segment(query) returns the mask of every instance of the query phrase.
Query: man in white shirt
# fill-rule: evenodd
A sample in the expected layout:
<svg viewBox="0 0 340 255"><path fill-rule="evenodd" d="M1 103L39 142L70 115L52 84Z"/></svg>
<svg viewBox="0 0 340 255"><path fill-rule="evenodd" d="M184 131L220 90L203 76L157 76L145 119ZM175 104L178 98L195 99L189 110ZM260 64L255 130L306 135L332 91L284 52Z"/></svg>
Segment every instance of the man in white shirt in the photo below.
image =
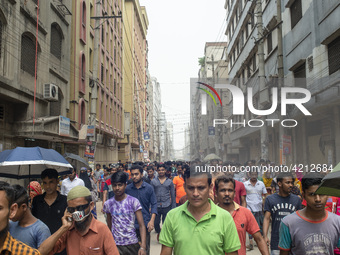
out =
<svg viewBox="0 0 340 255"><path fill-rule="evenodd" d="M265 186L263 182L258 180L258 172L254 170L253 170L249 172L249 175L250 179L244 183L245 188L247 193L246 198L247 208L251 211L255 218L260 228L261 234L263 234L263 221L264 217L263 210L263 202L266 197L267 193L266 187ZM253 240L251 235L249 235L249 244L248 249L251 250L253 249Z"/></svg>
<svg viewBox="0 0 340 255"><path fill-rule="evenodd" d="M85 185L83 180L76 177L76 169L72 169L72 173L70 174L68 178L67 178L62 181L61 190L61 194L67 196L68 192L74 187L81 185L81 186L85 186Z"/></svg>

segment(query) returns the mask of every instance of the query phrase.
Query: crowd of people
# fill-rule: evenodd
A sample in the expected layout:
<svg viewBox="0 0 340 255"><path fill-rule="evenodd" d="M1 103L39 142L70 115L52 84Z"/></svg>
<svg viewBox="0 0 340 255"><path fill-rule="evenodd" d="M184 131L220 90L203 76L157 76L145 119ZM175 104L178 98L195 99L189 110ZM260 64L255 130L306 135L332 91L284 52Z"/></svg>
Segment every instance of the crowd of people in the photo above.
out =
<svg viewBox="0 0 340 255"><path fill-rule="evenodd" d="M197 166L203 164L197 160L193 162L154 162L146 164L142 162L112 164L108 166L97 164L94 170L86 168L73 169L69 175L61 177L55 169L45 169L41 174L40 180L30 182L27 189L19 185L10 185L5 182L0 182L0 254L88 254L141 255L150 254L150 234L154 229L157 234L157 240L162 246L160 255L183 254L243 254L257 246L261 254L269 255L286 254L339 254L340 238L340 198L314 194L323 177L328 173L293 171L270 172L265 166L273 166L273 162L261 160L257 162L250 160L243 165L233 162L210 161L210 166L224 166L225 171L197 171ZM104 213L106 223L97 220L98 213ZM96 202L102 203L101 212L97 211ZM241 171L242 166L247 166L246 171Z"/></svg>

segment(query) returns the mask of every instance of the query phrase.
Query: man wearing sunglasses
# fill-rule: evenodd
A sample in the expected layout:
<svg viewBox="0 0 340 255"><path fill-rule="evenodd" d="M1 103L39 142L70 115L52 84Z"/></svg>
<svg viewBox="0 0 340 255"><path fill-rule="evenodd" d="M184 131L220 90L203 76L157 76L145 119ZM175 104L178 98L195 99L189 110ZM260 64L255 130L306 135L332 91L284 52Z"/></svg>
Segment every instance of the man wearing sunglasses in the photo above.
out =
<svg viewBox="0 0 340 255"><path fill-rule="evenodd" d="M51 253L53 254L66 248L68 254L76 255L81 254L88 255L92 254L119 255L119 253L112 235L108 227L103 223L97 220L92 216L91 211L94 207L94 203L92 200L91 192L84 186L76 186L68 193L67 198L68 207L62 219L63 225L56 232L43 242L39 248L40 253L43 255Z"/></svg>

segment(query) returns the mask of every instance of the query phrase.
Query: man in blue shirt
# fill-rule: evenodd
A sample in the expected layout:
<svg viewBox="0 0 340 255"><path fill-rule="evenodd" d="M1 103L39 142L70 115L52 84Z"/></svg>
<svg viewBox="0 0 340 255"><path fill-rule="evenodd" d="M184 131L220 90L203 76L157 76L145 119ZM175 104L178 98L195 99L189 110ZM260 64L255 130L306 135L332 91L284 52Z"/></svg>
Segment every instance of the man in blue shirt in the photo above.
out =
<svg viewBox="0 0 340 255"><path fill-rule="evenodd" d="M143 168L139 165L132 165L131 170L131 178L133 183L127 185L126 192L129 195L134 197L138 199L142 207L142 212L144 223L147 228L146 245L146 254L149 255L150 253L150 233L154 228L154 224L155 218L157 214L157 201L155 193L153 187L149 184L143 181ZM139 240L140 239L139 226L137 222L135 222L136 232ZM151 213L149 212L151 207Z"/></svg>
<svg viewBox="0 0 340 255"><path fill-rule="evenodd" d="M158 213L156 217L155 224L155 230L157 234L157 240L159 240L160 226L161 216L163 224L164 222L167 214L171 209L176 208L176 199L174 185L171 179L170 179L165 176L166 170L166 166L163 164L159 165L158 166L158 174L159 174L158 178L156 178L152 179L150 184L153 186L156 195L158 206Z"/></svg>
<svg viewBox="0 0 340 255"><path fill-rule="evenodd" d="M46 240L51 234L49 228L41 221L33 216L30 209L28 205L28 197L27 192L23 186L17 185L12 185L15 192L15 206L17 207L17 211L15 215L9 219L11 219L9 228L10 234L16 239L24 243L33 248L38 249L45 239Z"/></svg>

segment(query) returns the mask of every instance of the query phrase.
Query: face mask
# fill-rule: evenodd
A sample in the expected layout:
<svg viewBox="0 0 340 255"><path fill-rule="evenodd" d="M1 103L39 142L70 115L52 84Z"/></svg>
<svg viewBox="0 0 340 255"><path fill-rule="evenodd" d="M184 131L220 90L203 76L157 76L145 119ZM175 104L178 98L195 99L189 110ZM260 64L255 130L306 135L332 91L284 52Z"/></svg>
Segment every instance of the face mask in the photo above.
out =
<svg viewBox="0 0 340 255"><path fill-rule="evenodd" d="M92 174L89 172L86 174L89 176Z"/></svg>
<svg viewBox="0 0 340 255"><path fill-rule="evenodd" d="M86 217L88 217L91 212L90 210L89 212L86 216L85 213L85 211L84 210L82 211L76 211L73 213L72 214L73 220L77 222L83 221Z"/></svg>

